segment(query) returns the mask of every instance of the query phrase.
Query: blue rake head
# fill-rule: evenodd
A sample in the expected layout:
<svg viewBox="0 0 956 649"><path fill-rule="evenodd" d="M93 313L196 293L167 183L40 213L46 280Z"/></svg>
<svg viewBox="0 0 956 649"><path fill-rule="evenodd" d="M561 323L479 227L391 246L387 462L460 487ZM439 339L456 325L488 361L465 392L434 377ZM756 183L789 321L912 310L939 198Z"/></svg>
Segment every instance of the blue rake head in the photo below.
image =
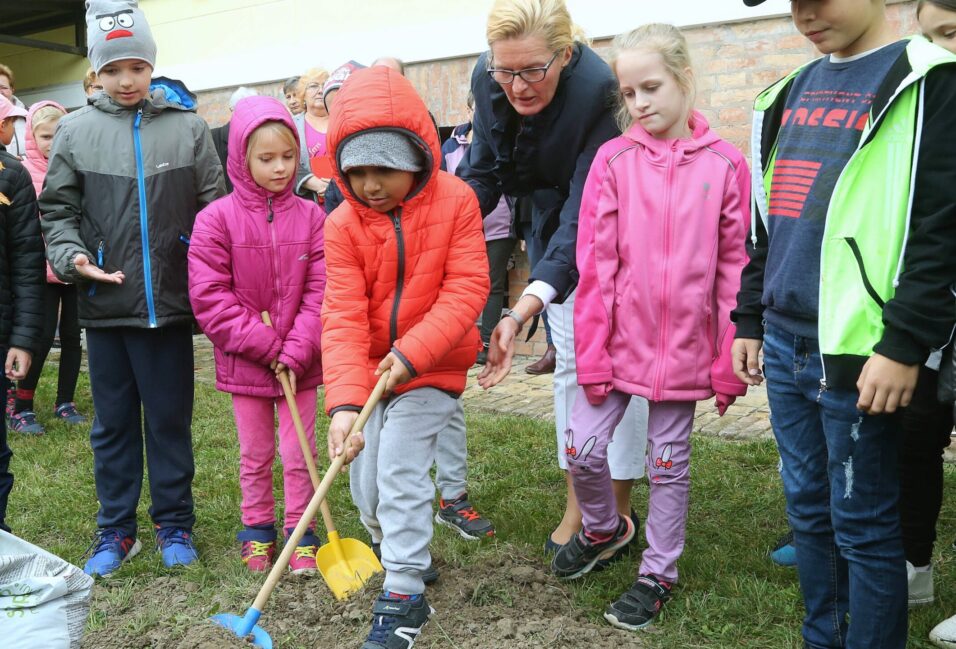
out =
<svg viewBox="0 0 956 649"><path fill-rule="evenodd" d="M251 606L243 617L231 614L218 614L211 617L212 621L233 632L240 638L245 638L251 634L254 646L263 649L273 649L272 640L268 633L256 623L262 613Z"/></svg>

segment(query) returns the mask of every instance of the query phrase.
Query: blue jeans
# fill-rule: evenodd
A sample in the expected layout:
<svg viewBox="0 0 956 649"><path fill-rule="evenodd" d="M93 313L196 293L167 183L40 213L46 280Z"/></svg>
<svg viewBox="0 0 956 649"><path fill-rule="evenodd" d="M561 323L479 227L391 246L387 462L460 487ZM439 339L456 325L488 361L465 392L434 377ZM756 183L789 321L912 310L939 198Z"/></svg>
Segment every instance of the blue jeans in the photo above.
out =
<svg viewBox="0 0 956 649"><path fill-rule="evenodd" d="M772 423L782 460L782 476L789 520L794 532L798 574L806 610L803 633L806 646L813 649L904 649L907 637L907 581L897 502L899 497L897 458L900 428L891 416L866 416L855 408L858 397L856 390L821 389L822 365L817 341L790 334L768 325L764 341L764 361Z"/></svg>

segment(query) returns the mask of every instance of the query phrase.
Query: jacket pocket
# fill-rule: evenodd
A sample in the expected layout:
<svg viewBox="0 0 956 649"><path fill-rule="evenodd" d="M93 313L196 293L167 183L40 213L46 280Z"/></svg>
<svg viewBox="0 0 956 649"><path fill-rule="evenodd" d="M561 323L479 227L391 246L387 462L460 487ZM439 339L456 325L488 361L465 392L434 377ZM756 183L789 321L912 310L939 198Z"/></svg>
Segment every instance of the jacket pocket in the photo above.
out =
<svg viewBox="0 0 956 649"><path fill-rule="evenodd" d="M857 265L864 288L869 295L878 305L882 309L885 303L871 283L867 275L861 251L854 237L845 237L845 240L849 247L853 255Z"/></svg>

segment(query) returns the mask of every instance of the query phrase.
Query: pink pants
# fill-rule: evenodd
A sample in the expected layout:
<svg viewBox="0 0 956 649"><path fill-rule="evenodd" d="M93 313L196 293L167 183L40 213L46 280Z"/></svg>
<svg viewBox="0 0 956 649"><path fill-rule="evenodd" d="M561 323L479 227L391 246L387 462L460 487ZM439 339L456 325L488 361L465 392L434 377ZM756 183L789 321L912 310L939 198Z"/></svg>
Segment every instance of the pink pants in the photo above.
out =
<svg viewBox="0 0 956 649"><path fill-rule="evenodd" d="M314 492L294 425L285 398L276 399L238 395L233 394L233 403L240 448L240 483L242 494L241 512L243 525L258 526L274 524L276 518L273 491L273 465L276 451L275 412L277 408L279 421L279 451L282 459L285 502L285 529L291 529L298 523ZM315 429L317 389L298 390L296 402L314 457L315 453Z"/></svg>
<svg viewBox="0 0 956 649"><path fill-rule="evenodd" d="M689 499L690 434L692 430L696 402L648 402L647 449L646 461L649 484L649 507L645 527L648 546L643 555L639 574L650 574L672 583L677 581L676 563L683 550ZM589 405L583 389L578 388L567 434L566 453L576 495L582 512L584 529L598 533L615 531L619 520L607 459L607 446L631 399L631 395L614 390L600 406Z"/></svg>

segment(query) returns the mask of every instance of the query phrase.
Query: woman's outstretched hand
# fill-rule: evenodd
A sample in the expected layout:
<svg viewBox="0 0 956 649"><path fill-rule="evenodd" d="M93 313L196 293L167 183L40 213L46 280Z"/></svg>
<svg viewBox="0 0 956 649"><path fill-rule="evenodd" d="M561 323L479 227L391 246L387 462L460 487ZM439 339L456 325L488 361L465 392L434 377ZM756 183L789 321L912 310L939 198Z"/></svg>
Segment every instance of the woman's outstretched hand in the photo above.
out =
<svg viewBox="0 0 956 649"><path fill-rule="evenodd" d="M482 388L487 390L501 382L510 372L513 358L515 337L518 331L518 324L514 319L507 317L500 321L493 331L490 339L486 363L484 367L478 376L478 383Z"/></svg>

